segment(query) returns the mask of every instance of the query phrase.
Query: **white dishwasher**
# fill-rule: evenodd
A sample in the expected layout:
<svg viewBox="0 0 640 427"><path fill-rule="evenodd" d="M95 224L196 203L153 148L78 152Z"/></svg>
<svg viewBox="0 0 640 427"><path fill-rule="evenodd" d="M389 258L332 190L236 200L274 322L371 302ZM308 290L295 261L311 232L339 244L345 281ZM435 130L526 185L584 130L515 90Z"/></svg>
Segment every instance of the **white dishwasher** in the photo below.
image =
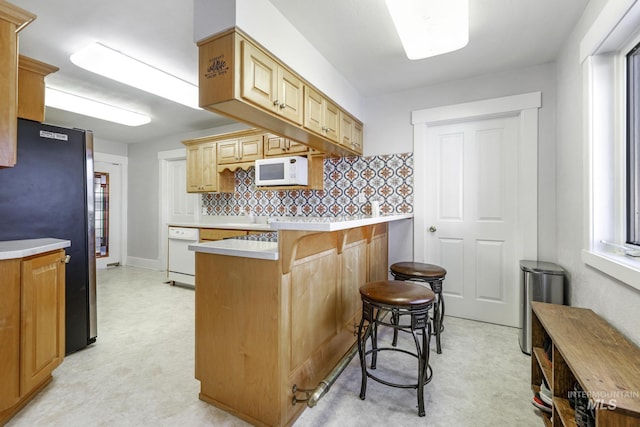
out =
<svg viewBox="0 0 640 427"><path fill-rule="evenodd" d="M173 284L178 283L195 286L195 252L188 249L188 245L199 242L199 228L169 227L168 236L168 280Z"/></svg>

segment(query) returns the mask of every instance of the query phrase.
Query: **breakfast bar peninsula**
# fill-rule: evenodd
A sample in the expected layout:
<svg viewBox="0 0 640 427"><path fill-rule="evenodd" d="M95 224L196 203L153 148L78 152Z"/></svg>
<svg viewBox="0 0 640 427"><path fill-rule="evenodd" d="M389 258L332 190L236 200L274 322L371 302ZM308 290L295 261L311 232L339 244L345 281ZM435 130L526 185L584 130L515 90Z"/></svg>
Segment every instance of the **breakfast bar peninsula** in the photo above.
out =
<svg viewBox="0 0 640 427"><path fill-rule="evenodd" d="M196 343L195 376L201 383L200 398L255 425L272 426L291 425L307 405L295 403L296 390L313 389L326 377L355 343L361 308L359 287L369 281L386 280L388 275L388 222L412 218L411 214L373 217L323 218L294 217L273 219L269 224L277 241L227 240L189 245L196 252L195 325Z"/></svg>

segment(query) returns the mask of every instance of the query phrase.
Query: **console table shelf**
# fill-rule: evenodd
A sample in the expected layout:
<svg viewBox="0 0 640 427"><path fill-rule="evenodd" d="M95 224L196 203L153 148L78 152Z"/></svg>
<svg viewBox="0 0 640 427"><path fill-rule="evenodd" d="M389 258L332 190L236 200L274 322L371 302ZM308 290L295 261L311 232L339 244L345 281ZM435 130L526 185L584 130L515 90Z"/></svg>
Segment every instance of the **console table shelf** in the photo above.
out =
<svg viewBox="0 0 640 427"><path fill-rule="evenodd" d="M544 376L553 394L553 417L543 414L544 425L559 426L577 426L575 419L575 411L570 405L567 395L577 381L590 400L595 413L597 427L618 426L640 426L640 349L632 343L591 310L582 308L536 302L532 302L532 332L531 383L533 392L537 392ZM550 361L543 349L546 338L552 341L552 355Z"/></svg>

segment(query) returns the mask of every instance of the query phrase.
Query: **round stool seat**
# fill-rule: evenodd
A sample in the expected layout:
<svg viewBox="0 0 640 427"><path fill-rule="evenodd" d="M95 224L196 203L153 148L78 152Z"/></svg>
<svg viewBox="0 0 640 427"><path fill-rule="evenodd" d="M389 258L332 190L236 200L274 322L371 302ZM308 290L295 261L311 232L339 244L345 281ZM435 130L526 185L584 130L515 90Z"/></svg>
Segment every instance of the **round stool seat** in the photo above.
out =
<svg viewBox="0 0 640 427"><path fill-rule="evenodd" d="M437 265L415 262L399 262L391 265L390 269L392 273L399 274L403 276L410 276L418 278L431 279L436 279L443 278L447 273L445 269Z"/></svg>
<svg viewBox="0 0 640 427"><path fill-rule="evenodd" d="M377 303L389 306L398 306L403 307L420 306L433 303L435 296L434 292L422 286L410 282L390 280L383 280L385 281L370 282L360 287L360 293L362 297Z"/></svg>

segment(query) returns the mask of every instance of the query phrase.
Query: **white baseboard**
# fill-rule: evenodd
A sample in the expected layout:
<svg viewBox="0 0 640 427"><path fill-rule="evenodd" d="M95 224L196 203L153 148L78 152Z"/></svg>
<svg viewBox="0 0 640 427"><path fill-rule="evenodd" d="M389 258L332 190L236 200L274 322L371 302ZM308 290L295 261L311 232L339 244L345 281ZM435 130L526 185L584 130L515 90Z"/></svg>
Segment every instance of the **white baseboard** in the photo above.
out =
<svg viewBox="0 0 640 427"><path fill-rule="evenodd" d="M163 269L159 260L155 259L148 259L136 257L129 256L128 255L126 265L142 268L159 271Z"/></svg>

